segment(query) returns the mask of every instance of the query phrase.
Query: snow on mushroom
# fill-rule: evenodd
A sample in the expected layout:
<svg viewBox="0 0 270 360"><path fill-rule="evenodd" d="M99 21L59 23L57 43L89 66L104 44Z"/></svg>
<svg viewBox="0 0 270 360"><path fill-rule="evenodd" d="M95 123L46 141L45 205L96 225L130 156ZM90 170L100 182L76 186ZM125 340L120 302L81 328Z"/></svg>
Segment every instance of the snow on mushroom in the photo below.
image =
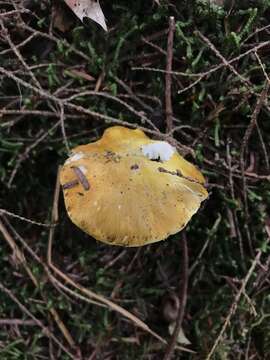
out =
<svg viewBox="0 0 270 360"><path fill-rule="evenodd" d="M142 145L142 150L143 154L151 160L153 160L168 161L176 150L175 149L175 148L168 143L164 141L155 141L151 143L143 146Z"/></svg>
<svg viewBox="0 0 270 360"><path fill-rule="evenodd" d="M140 246L166 239L170 235L176 233L185 227L188 222L200 207L201 202L207 198L208 194L204 186L204 177L198 169L177 153L176 149L166 142L149 139L140 129L133 130L119 126L114 126L107 129L100 140L92 143L76 147L73 151L73 155L65 163L61 171L61 180L67 212L74 224L96 239L109 244L125 246Z"/></svg>

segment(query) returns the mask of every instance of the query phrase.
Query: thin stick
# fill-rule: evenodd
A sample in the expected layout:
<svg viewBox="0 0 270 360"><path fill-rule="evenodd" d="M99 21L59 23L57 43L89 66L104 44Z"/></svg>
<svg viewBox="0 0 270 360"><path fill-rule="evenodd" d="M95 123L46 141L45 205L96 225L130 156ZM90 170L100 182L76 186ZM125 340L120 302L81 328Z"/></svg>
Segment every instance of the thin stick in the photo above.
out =
<svg viewBox="0 0 270 360"><path fill-rule="evenodd" d="M39 88L41 88L39 81L38 81L26 62L25 61L21 54L19 50L15 45L11 39L8 29L5 27L4 22L3 22L0 17L0 25L5 38L9 44L10 47L23 66L27 71L29 74L34 84Z"/></svg>
<svg viewBox="0 0 270 360"><path fill-rule="evenodd" d="M87 179L84 174L79 167L73 166L71 167L75 174L78 180L86 192L87 191L90 189L90 185Z"/></svg>
<svg viewBox="0 0 270 360"><path fill-rule="evenodd" d="M65 127L65 121L64 104L62 103L60 103L60 120L61 128L63 139L66 149L69 155L70 151L71 153L69 145L67 138Z"/></svg>
<svg viewBox="0 0 270 360"><path fill-rule="evenodd" d="M207 37L202 34L198 29L196 32L195 30L195 34L199 36L208 46L223 63L225 67L227 67L245 84L250 90L251 85L252 85L249 79L244 78L241 74L237 72L237 71L234 67L219 51Z"/></svg>
<svg viewBox="0 0 270 360"><path fill-rule="evenodd" d="M211 75L217 71L230 64L231 64L240 60L244 57L265 47L269 46L270 42L270 41L267 41L260 43L252 48L231 59L227 61L228 63L227 65L223 62L214 67L211 68L205 72L201 73L189 74L182 72L171 71L171 74L176 75L187 77L196 77L199 79L197 79L186 87L185 88L178 91L178 94L185 92L194 86L206 77ZM166 70L149 67L132 67L132 70L149 71L164 73L166 73Z"/></svg>
<svg viewBox="0 0 270 360"><path fill-rule="evenodd" d="M171 96L172 98L171 89L172 80L171 75L172 68L173 52L173 44L175 28L175 21L174 17L171 16L169 19L169 29L167 43L167 61L166 65L165 86L165 104L166 118L166 122L167 132L171 132L171 131L173 127L173 118L172 101Z"/></svg>
<svg viewBox="0 0 270 360"><path fill-rule="evenodd" d="M61 121L57 121L49 130L44 133L34 141L34 143L28 147L26 149L23 154L20 155L18 160L10 176L9 180L7 184L8 188L10 188L12 184L18 170L22 162L26 159L27 159L32 150L41 142L47 137L51 134L52 130L53 131L59 126L60 122Z"/></svg>
<svg viewBox="0 0 270 360"><path fill-rule="evenodd" d="M40 286L36 278L30 268L28 267L27 262L23 253L17 245L15 241L10 234L6 228L3 222L0 219L0 231L12 250L15 255L18 262L22 265L37 289L40 289ZM68 330L57 312L54 308L55 307L51 307L49 310L56 323L66 339L70 346L73 348L75 347L75 343L70 334ZM43 293L41 291L41 295L43 299L47 302L47 299Z"/></svg>
<svg viewBox="0 0 270 360"><path fill-rule="evenodd" d="M15 319L0 319L0 326L21 326L33 326L37 325L35 321L31 320Z"/></svg>
<svg viewBox="0 0 270 360"><path fill-rule="evenodd" d="M27 252L32 256L32 258L36 260L38 264L40 264L48 276L52 283L56 288L59 292L59 286L62 290L63 288L67 293L72 294L75 298L82 299L82 297L78 294L72 290L71 290L61 283L61 287L60 282L55 278L48 267L41 259L32 249L25 241L16 231L11 225L12 224L8 224L15 236L19 241ZM88 301L86 302L99 306L104 307L104 304L100 303L101 302L90 300L92 299L87 299Z"/></svg>
<svg viewBox="0 0 270 360"><path fill-rule="evenodd" d="M4 209L0 208L0 215L2 214L7 216L15 218L25 222L27 222L34 225L45 227L51 227L49 228L56 226L56 224L43 223L32 220L21 216L11 212Z"/></svg>
<svg viewBox="0 0 270 360"><path fill-rule="evenodd" d="M10 297L14 303L16 303L23 313L24 313L32 319L43 331L44 335L45 335L52 340L72 359L74 359L74 357L58 339L50 332L48 328L44 326L42 322L33 315L17 298L13 293L0 282L0 290Z"/></svg>
<svg viewBox="0 0 270 360"><path fill-rule="evenodd" d="M57 222L58 222L59 217L58 208L59 199L60 191L60 176L61 166L58 167L58 168L56 180L54 195L52 211L51 215L51 219L52 223ZM52 255L51 256L52 243L54 235L55 229L53 228L51 228L49 234L48 243L47 256L48 262L52 260L51 259Z"/></svg>
<svg viewBox="0 0 270 360"><path fill-rule="evenodd" d="M267 81L270 83L270 79L267 73L266 74L265 66L266 68L265 64L262 63L261 59L256 51L254 53L262 70L263 73Z"/></svg>
<svg viewBox="0 0 270 360"><path fill-rule="evenodd" d="M18 247L16 243L6 228L4 224L0 218L0 233L1 233L13 252L14 255L19 264L23 266L26 272L29 276L36 287L39 285L36 279L31 270L28 266L25 257L23 253Z"/></svg>
<svg viewBox="0 0 270 360"><path fill-rule="evenodd" d="M251 120L245 132L243 140L241 144L240 154L240 158L241 172L243 181L244 201L244 203L247 216L248 214L248 204L246 186L245 168L245 164L244 157L246 148L248 144L248 142L253 130L256 125L258 116L267 97L267 94L269 89L270 83L267 81L263 90L257 102L254 110L251 117Z"/></svg>
<svg viewBox="0 0 270 360"><path fill-rule="evenodd" d="M213 346L207 356L206 360L210 360L222 338L230 322L231 318L234 314L237 308L237 306L241 297L241 296L244 292L247 284L254 270L260 259L262 252L263 251L259 250L254 260L253 261L251 266L247 274L242 283L242 285L239 290L235 297L221 330Z"/></svg>
<svg viewBox="0 0 270 360"><path fill-rule="evenodd" d="M179 294L179 303L180 305L178 310L178 314L176 319L176 323L173 334L170 341L168 346L163 360L168 360L172 358L177 341L178 335L181 328L182 323L185 311L186 304L187 298L188 276L188 251L186 235L185 230L182 234L181 249L182 247L182 263L181 280L181 284Z"/></svg>

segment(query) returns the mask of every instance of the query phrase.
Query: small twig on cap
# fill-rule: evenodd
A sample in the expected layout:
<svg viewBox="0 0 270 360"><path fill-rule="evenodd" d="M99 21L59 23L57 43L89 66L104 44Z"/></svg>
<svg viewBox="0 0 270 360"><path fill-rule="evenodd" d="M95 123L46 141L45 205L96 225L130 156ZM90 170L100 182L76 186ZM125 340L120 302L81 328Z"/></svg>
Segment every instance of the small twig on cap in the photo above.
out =
<svg viewBox="0 0 270 360"><path fill-rule="evenodd" d="M176 323L173 334L170 341L168 346L163 360L168 360L172 358L173 353L176 346L178 335L181 328L182 323L185 311L186 304L187 298L188 276L188 249L187 244L186 233L184 230L182 233L181 245L182 251L182 262L181 281L181 285L179 293L179 307L178 314L176 319Z"/></svg>
<svg viewBox="0 0 270 360"><path fill-rule="evenodd" d="M76 178L75 180L70 181L62 185L63 190L69 189L74 187L75 186L79 184L79 182Z"/></svg>
<svg viewBox="0 0 270 360"><path fill-rule="evenodd" d="M73 166L72 168L79 181L83 187L86 191L90 189L90 185L87 179L79 167Z"/></svg>
<svg viewBox="0 0 270 360"><path fill-rule="evenodd" d="M169 19L169 29L167 43L167 62L166 66L165 85L165 104L166 118L166 122L167 132L171 131L173 127L173 112L172 108L171 91L171 82L172 84L171 75L172 68L173 52L173 43L175 28L175 21L174 17L171 16Z"/></svg>

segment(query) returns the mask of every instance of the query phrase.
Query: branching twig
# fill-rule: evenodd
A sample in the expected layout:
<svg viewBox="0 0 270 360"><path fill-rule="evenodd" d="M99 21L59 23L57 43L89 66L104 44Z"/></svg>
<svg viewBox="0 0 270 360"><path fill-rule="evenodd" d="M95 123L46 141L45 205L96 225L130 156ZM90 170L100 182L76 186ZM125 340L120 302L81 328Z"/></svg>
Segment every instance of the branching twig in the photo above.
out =
<svg viewBox="0 0 270 360"><path fill-rule="evenodd" d="M12 292L12 291L7 288L0 282L0 290L6 294L13 302L17 304L21 311L33 320L37 326L39 326L43 331L44 335L45 335L56 343L71 359L74 359L74 355L69 352L66 348L49 330L46 326L29 311L18 299Z"/></svg>
<svg viewBox="0 0 270 360"><path fill-rule="evenodd" d="M218 50L211 42L211 41L198 30L194 32L202 39L215 54L223 63L223 64L231 70L244 84L249 87L252 85L250 81L242 76L242 75L238 73L238 72L234 67Z"/></svg>
<svg viewBox="0 0 270 360"><path fill-rule="evenodd" d="M25 69L29 74L34 84L39 88L41 88L39 81L38 81L26 62L22 56L18 48L18 47L15 46L9 34L8 30L5 26L3 21L2 21L0 17L0 24L1 28L4 33L5 38L9 44L10 47Z"/></svg>

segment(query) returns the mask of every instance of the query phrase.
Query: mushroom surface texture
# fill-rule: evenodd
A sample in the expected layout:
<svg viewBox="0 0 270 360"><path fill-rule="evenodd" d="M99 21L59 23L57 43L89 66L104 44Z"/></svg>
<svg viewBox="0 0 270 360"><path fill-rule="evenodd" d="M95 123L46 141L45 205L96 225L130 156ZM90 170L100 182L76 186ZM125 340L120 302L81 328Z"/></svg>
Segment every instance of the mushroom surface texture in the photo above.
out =
<svg viewBox="0 0 270 360"><path fill-rule="evenodd" d="M71 221L84 231L96 239L108 244L124 246L140 246L166 239L169 235L174 234L183 229L191 218L197 211L202 201L206 199L208 195L207 191L203 185L205 181L203 176L199 170L177 153L176 149L165 141L156 141L151 139L138 129L133 130L119 126L114 126L107 129L100 140L74 148L71 155L66 161L61 170L60 179L64 194L65 205Z"/></svg>

